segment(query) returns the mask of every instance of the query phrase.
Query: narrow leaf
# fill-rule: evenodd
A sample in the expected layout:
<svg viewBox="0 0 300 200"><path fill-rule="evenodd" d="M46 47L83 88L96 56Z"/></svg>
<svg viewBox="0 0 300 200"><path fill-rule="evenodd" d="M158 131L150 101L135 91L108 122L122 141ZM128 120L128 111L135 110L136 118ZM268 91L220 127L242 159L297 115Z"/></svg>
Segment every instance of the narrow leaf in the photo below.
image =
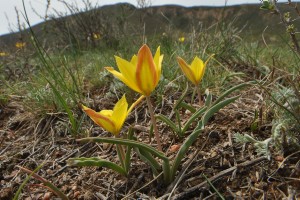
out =
<svg viewBox="0 0 300 200"><path fill-rule="evenodd" d="M101 142L113 144L118 144L127 145L143 149L144 150L149 152L150 153L163 160L168 160L168 158L161 152L157 150L151 146L141 142L125 139L118 138L114 138L96 137L86 137L88 138L79 139L76 141L83 142L91 142L89 141L96 142Z"/></svg>
<svg viewBox="0 0 300 200"><path fill-rule="evenodd" d="M180 132L175 123L170 120L169 118L164 115L160 114L159 114L155 116L156 118L162 121L168 125L176 134L180 134L178 133Z"/></svg>
<svg viewBox="0 0 300 200"><path fill-rule="evenodd" d="M156 176L160 173L157 171L161 169L159 168L161 168L159 164L153 157L149 152L145 151L141 150L143 149L135 148L135 150L139 156L141 160L150 165L151 168L154 175Z"/></svg>
<svg viewBox="0 0 300 200"><path fill-rule="evenodd" d="M182 134L186 134L185 133L188 129L191 124L201 115L206 111L207 107L205 105L204 107L197 110L189 119L185 124L182 130Z"/></svg>
<svg viewBox="0 0 300 200"><path fill-rule="evenodd" d="M187 152L189 147L193 144L198 137L202 131L202 121L199 121L197 126L193 132L188 136L182 145L177 154L173 163L171 171L171 179L174 179L175 177L175 175L179 165L180 165L182 159L186 156L186 152Z"/></svg>
<svg viewBox="0 0 300 200"><path fill-rule="evenodd" d="M188 110L192 113L195 113L196 111L196 109L192 106L184 102L181 102L180 104L180 108L181 107L187 110Z"/></svg>
<svg viewBox="0 0 300 200"><path fill-rule="evenodd" d="M255 82L246 82L248 83L243 83L231 88L223 93L222 95L218 97L218 99L213 103L215 104L219 103L221 101L230 94L235 91L242 88L250 85L254 83Z"/></svg>
<svg viewBox="0 0 300 200"><path fill-rule="evenodd" d="M217 112L222 108L223 108L229 104L233 102L240 97L238 96L234 96L236 97L232 97L220 102L217 104L213 106L208 110L205 113L202 119L203 123L202 125L205 126L209 119Z"/></svg>
<svg viewBox="0 0 300 200"><path fill-rule="evenodd" d="M116 164L109 161L94 157L89 158L81 157L79 158L71 158L67 160L68 165L73 166L81 166L79 167L86 166L90 166L105 167L113 170L125 176L127 176L127 174L125 170L123 168Z"/></svg>

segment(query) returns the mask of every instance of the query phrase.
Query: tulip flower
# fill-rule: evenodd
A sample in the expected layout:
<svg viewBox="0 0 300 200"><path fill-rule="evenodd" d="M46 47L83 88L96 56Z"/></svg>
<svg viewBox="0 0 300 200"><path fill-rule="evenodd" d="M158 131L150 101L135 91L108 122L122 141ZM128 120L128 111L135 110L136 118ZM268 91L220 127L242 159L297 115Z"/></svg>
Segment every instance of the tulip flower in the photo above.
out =
<svg viewBox="0 0 300 200"><path fill-rule="evenodd" d="M26 43L24 42L18 42L15 44L16 48L21 49L25 47L26 45Z"/></svg>
<svg viewBox="0 0 300 200"><path fill-rule="evenodd" d="M196 56L192 62L191 65L187 64L181 57L177 57L177 60L180 67L182 71L185 75L195 86L198 92L199 102L201 106L202 104L202 102L199 88L198 87L198 86L204 75L205 70L208 62L211 58L214 55L211 55L205 62L205 63L199 58Z"/></svg>
<svg viewBox="0 0 300 200"><path fill-rule="evenodd" d="M158 149L162 151L160 140L160 138L158 134L158 130L156 124L156 120L154 116L153 106L151 104L150 95L157 85L159 81L161 73L161 64L163 59L163 55L160 55L160 47L158 47L155 54L153 59L151 51L147 45L143 45L138 52L138 56L134 55L130 61L125 60L115 55L116 62L120 72L116 71L111 67L106 67L106 69L123 82L129 87L135 91L147 97L146 98L155 134L156 140L158 145Z"/></svg>
<svg viewBox="0 0 300 200"><path fill-rule="evenodd" d="M178 38L178 41L182 43L185 41L185 37L182 37Z"/></svg>
<svg viewBox="0 0 300 200"><path fill-rule="evenodd" d="M113 109L114 110L103 110L99 112L97 112L83 105L82 106L83 111L98 125L116 136L118 136L121 129L124 123L126 118L128 115L132 110L144 97L145 96L141 96L136 102L132 104L130 108L128 110L128 104L125 95L123 95L123 96L116 104Z"/></svg>
<svg viewBox="0 0 300 200"><path fill-rule="evenodd" d="M4 52L0 52L0 57L3 57L8 56L8 53Z"/></svg>
<svg viewBox="0 0 300 200"><path fill-rule="evenodd" d="M161 64L163 59L163 55L160 55L160 47L158 47L154 57L154 59L149 48L147 45L143 45L140 49L137 56L135 54L132 58L130 62L123 59L115 55L116 62L120 72L116 71L111 67L106 67L106 69L123 82L129 87L135 91L141 94L146 96L150 96L151 92L155 89L159 81L161 73Z"/></svg>

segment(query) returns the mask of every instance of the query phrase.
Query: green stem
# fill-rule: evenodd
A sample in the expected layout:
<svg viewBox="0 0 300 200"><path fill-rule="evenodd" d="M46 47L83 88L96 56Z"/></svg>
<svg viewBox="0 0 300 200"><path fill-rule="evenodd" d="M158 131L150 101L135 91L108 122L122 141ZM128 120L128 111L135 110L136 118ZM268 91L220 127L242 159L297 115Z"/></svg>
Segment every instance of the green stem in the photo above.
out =
<svg viewBox="0 0 300 200"><path fill-rule="evenodd" d="M117 144L116 146L117 148L117 153L122 166L125 170L126 171L125 159L125 155L124 150L122 146L122 145Z"/></svg>
<svg viewBox="0 0 300 200"><path fill-rule="evenodd" d="M155 136L157 143L159 152L160 151L162 151L162 148L160 138L158 131L157 125L156 124L156 120L154 114L153 105L152 107L151 101L149 96L146 97L148 107L149 109L149 111L152 123L155 135Z"/></svg>
<svg viewBox="0 0 300 200"><path fill-rule="evenodd" d="M169 160L163 160L162 167L163 168L164 180L165 184L170 184L172 180L173 182L174 178L175 177L171 177L172 172L172 168L171 168Z"/></svg>
<svg viewBox="0 0 300 200"><path fill-rule="evenodd" d="M122 145L118 144L116 144L117 149L117 153L122 166L125 170L126 171L125 167L126 169L125 160L125 153L123 148ZM116 138L119 138L119 136L116 136Z"/></svg>

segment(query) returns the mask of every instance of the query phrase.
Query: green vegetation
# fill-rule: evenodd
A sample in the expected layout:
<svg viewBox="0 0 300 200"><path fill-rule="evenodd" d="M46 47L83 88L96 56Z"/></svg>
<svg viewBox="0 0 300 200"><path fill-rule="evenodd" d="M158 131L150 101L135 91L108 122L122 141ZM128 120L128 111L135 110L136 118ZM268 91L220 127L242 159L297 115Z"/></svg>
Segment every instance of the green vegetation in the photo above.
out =
<svg viewBox="0 0 300 200"><path fill-rule="evenodd" d="M251 184L242 181L253 175L251 170L240 173L238 166L260 169L262 165L268 176L252 178L251 183L271 183L277 186L257 194L256 198L271 198L278 195L291 197L297 177L296 167L299 163L300 117L300 58L294 14L299 15L296 9L288 12L274 1L265 0L261 6L263 13L260 17L265 18L268 12L274 13L284 25L279 36L272 33L257 35L258 29L241 28L239 19L230 20L228 12L232 8L216 8L220 13L214 23L204 25L195 22L187 11L196 12L197 8L182 8L174 6L157 8L146 8L147 1L139 1L141 9L137 9L127 4L97 9L87 0L85 9L80 14L74 5L64 2L73 15L65 18L53 19L45 24L45 30L51 26L57 38L46 37L48 33L37 33L38 27L29 27L30 37L21 32L23 37L10 52L0 51L0 92L0 137L1 141L10 141L0 146L0 168L7 176L13 173L13 169L16 165L30 176L10 180L18 186L10 189L16 200L38 192L34 186L41 187L64 199L86 198L86 189L92 185L101 184L93 195L105 193L107 198L119 199L138 194L135 190L147 187L154 181L155 196L143 189L145 195L168 198L193 198L200 194L204 197L217 196L222 199L252 197L252 186L245 191L242 187L235 186L236 183ZM147 180L134 187L137 175L146 174ZM278 165L282 166L289 159L287 174L279 171ZM207 22L213 15L210 8L204 8ZM117 16L111 20L104 17L114 12ZM119 196L111 196L110 190L116 190ZM225 182L216 181L224 176L228 176ZM189 181L189 186L183 184L184 177ZM197 176L201 182L193 180L193 176ZM163 20L156 15L160 10ZM24 140L31 146L23 147ZM201 192L194 195L197 186ZM259 11L259 6L250 5L255 9ZM68 178L60 178L63 172ZM9 182L4 179L3 183L8 186ZM41 182L32 182L31 177ZM132 13L140 19L133 19ZM110 185L108 190L100 189ZM245 164L249 159L253 164ZM231 10L246 8L242 6ZM232 179L228 178L233 170ZM29 25L31 19L25 19ZM260 164L255 162L270 161ZM160 26L151 27L155 23ZM92 119L88 119L84 112ZM189 188L182 192L184 187Z"/></svg>

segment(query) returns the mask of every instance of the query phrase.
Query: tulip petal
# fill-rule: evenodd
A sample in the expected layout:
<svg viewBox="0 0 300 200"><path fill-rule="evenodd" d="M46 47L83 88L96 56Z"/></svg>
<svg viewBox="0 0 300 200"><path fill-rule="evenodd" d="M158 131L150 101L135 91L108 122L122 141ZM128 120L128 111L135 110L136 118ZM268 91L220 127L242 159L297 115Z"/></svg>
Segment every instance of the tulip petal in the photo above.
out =
<svg viewBox="0 0 300 200"><path fill-rule="evenodd" d="M113 121L116 126L116 129L118 133L119 133L124 123L127 116L127 112L128 104L125 95L123 95L123 97L118 101L114 107L113 111L112 118Z"/></svg>
<svg viewBox="0 0 300 200"><path fill-rule="evenodd" d="M191 70L192 70L194 75L197 82L198 83L200 82L204 74L205 70L205 66L202 60L196 56L192 62L191 65Z"/></svg>
<svg viewBox="0 0 300 200"><path fill-rule="evenodd" d="M177 56L177 60L182 71L186 76L193 84L197 85L198 83L193 73L193 72L190 67L182 58L178 57Z"/></svg>
<svg viewBox="0 0 300 200"><path fill-rule="evenodd" d="M110 116L112 115L112 111L106 110L102 110L101 112L97 112L83 105L82 106L83 111L95 122L95 123L103 128L108 131L114 134L115 134L116 130L115 124L114 123L111 119Z"/></svg>
<svg viewBox="0 0 300 200"><path fill-rule="evenodd" d="M145 97L143 94L140 98L139 96L139 100L138 98L130 107L127 112L127 115L131 112L133 108L139 104Z"/></svg>
<svg viewBox="0 0 300 200"><path fill-rule="evenodd" d="M119 72L115 70L113 69L115 68L109 67L105 67L106 71L107 70L111 73L116 77L126 84L129 87L135 91L139 93L143 93L142 92L137 86L134 82L133 80L135 80L135 78L130 81L122 74Z"/></svg>
<svg viewBox="0 0 300 200"><path fill-rule="evenodd" d="M101 110L99 113L102 115L108 117L106 118L111 118L113 113L113 111L111 110Z"/></svg>
<svg viewBox="0 0 300 200"><path fill-rule="evenodd" d="M121 58L117 56L115 56L116 62L121 74L128 80L132 82L132 84L136 84L135 80L136 66L126 60ZM133 61L134 59L134 55L132 59Z"/></svg>
<svg viewBox="0 0 300 200"><path fill-rule="evenodd" d="M134 66L136 67L137 65L137 57L138 56L134 55L131 60L130 63Z"/></svg>
<svg viewBox="0 0 300 200"><path fill-rule="evenodd" d="M138 54L137 66L136 71L136 75L137 85L141 91L143 91L142 95L149 96L156 86L158 82L157 70L153 59L152 54L148 46L147 45L143 45L139 51Z"/></svg>
<svg viewBox="0 0 300 200"><path fill-rule="evenodd" d="M161 67L162 65L163 55L160 55L160 45L157 49L157 50L154 57L154 62L156 66L157 76L158 77L157 81L156 85L157 84L160 78L161 74Z"/></svg>

